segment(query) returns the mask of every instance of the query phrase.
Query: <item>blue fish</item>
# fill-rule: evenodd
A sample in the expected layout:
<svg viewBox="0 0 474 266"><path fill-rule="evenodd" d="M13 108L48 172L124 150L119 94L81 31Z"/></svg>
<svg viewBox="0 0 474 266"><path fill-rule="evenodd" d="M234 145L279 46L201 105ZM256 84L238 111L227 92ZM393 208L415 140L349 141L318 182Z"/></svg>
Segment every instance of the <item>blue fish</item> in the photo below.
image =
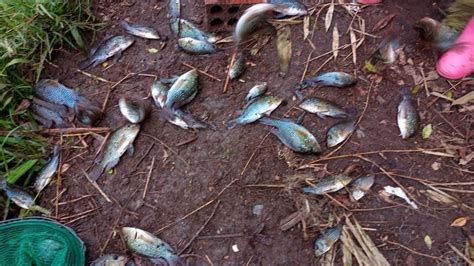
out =
<svg viewBox="0 0 474 266"><path fill-rule="evenodd" d="M300 90L319 84L326 86L338 87L340 88L349 86L354 84L358 80L353 76L343 72L329 72L321 74L315 77L309 78L304 80L296 85L293 89Z"/></svg>

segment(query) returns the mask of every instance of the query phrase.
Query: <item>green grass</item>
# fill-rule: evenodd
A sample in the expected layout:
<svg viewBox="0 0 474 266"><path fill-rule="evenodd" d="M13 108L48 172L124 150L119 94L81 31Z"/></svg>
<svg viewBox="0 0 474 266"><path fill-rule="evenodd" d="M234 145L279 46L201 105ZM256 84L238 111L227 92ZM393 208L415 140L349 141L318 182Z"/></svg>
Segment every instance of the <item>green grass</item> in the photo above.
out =
<svg viewBox="0 0 474 266"><path fill-rule="evenodd" d="M21 108L20 104L26 99L31 99L33 85L39 79L46 60L50 60L55 49L78 49L84 47L83 32L90 30L95 30L95 26L90 8L91 0L71 0L67 1L47 0L0 0L0 176L6 177L9 182L16 182L23 186L42 165L47 154L45 153L49 145L46 139L38 135L28 131L36 126L32 121L27 108Z"/></svg>

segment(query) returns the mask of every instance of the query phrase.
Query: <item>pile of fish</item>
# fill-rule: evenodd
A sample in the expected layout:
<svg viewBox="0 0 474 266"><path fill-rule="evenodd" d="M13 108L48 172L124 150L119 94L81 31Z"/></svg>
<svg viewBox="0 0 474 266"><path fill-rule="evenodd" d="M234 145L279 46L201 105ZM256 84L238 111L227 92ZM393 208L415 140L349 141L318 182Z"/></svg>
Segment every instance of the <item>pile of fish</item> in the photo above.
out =
<svg viewBox="0 0 474 266"><path fill-rule="evenodd" d="M125 243L128 250L138 255L148 258L153 263L157 265L164 265L175 266L180 265L180 258L175 253L171 246L149 232L137 228L129 227L123 227L121 231ZM115 265L135 265L133 261L124 255L111 254L107 254L100 257L91 263L92 266Z"/></svg>
<svg viewBox="0 0 474 266"><path fill-rule="evenodd" d="M34 96L32 100L31 110L33 118L44 126L48 128L55 126L63 128L69 126L71 122L76 121L85 125L90 126L92 125L98 120L102 113L98 105L88 99L78 92L67 87L55 80L47 79L42 79L34 86Z"/></svg>

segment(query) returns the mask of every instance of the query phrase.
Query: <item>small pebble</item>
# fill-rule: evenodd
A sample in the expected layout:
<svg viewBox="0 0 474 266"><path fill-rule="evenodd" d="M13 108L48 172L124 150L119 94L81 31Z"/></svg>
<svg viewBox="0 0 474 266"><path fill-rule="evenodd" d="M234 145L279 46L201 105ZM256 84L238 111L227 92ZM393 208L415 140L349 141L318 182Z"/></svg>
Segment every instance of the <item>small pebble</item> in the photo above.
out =
<svg viewBox="0 0 474 266"><path fill-rule="evenodd" d="M239 253L239 248L238 248L237 244L233 245L232 248L233 252L237 253L238 251Z"/></svg>
<svg viewBox="0 0 474 266"><path fill-rule="evenodd" d="M264 206L260 204L256 205L253 208L252 213L257 216L261 215L261 214L263 210Z"/></svg>

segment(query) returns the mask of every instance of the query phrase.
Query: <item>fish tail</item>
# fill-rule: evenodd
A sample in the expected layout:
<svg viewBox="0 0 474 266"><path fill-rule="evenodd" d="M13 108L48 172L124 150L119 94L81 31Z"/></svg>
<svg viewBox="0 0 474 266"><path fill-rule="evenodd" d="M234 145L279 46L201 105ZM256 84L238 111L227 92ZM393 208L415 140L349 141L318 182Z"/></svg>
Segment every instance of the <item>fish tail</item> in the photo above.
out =
<svg viewBox="0 0 474 266"><path fill-rule="evenodd" d="M84 60L79 63L79 69L83 70L84 69L85 69L90 66L93 62L92 60L88 59Z"/></svg>
<svg viewBox="0 0 474 266"><path fill-rule="evenodd" d="M274 125L274 120L268 117L263 117L259 119L259 122L262 124L272 126Z"/></svg>
<svg viewBox="0 0 474 266"><path fill-rule="evenodd" d="M165 106L160 110L160 116L164 119L168 121L169 121L173 120L176 115L176 112L173 110Z"/></svg>
<svg viewBox="0 0 474 266"><path fill-rule="evenodd" d="M89 173L89 175L90 179L95 181L101 176L104 171L105 168L102 165L98 164L93 167L93 168Z"/></svg>
<svg viewBox="0 0 474 266"><path fill-rule="evenodd" d="M262 4L257 4L252 6L246 10L245 11L238 21L234 32L234 40L236 45L238 45L242 39L246 37L246 35L250 32L247 32L249 27L250 22L256 17L262 14L272 10L275 8L275 4L264 3L260 3Z"/></svg>
<svg viewBox="0 0 474 266"><path fill-rule="evenodd" d="M236 127L238 123L236 118L235 120L234 118L234 120L227 121L225 124L225 125L228 129L232 129Z"/></svg>

